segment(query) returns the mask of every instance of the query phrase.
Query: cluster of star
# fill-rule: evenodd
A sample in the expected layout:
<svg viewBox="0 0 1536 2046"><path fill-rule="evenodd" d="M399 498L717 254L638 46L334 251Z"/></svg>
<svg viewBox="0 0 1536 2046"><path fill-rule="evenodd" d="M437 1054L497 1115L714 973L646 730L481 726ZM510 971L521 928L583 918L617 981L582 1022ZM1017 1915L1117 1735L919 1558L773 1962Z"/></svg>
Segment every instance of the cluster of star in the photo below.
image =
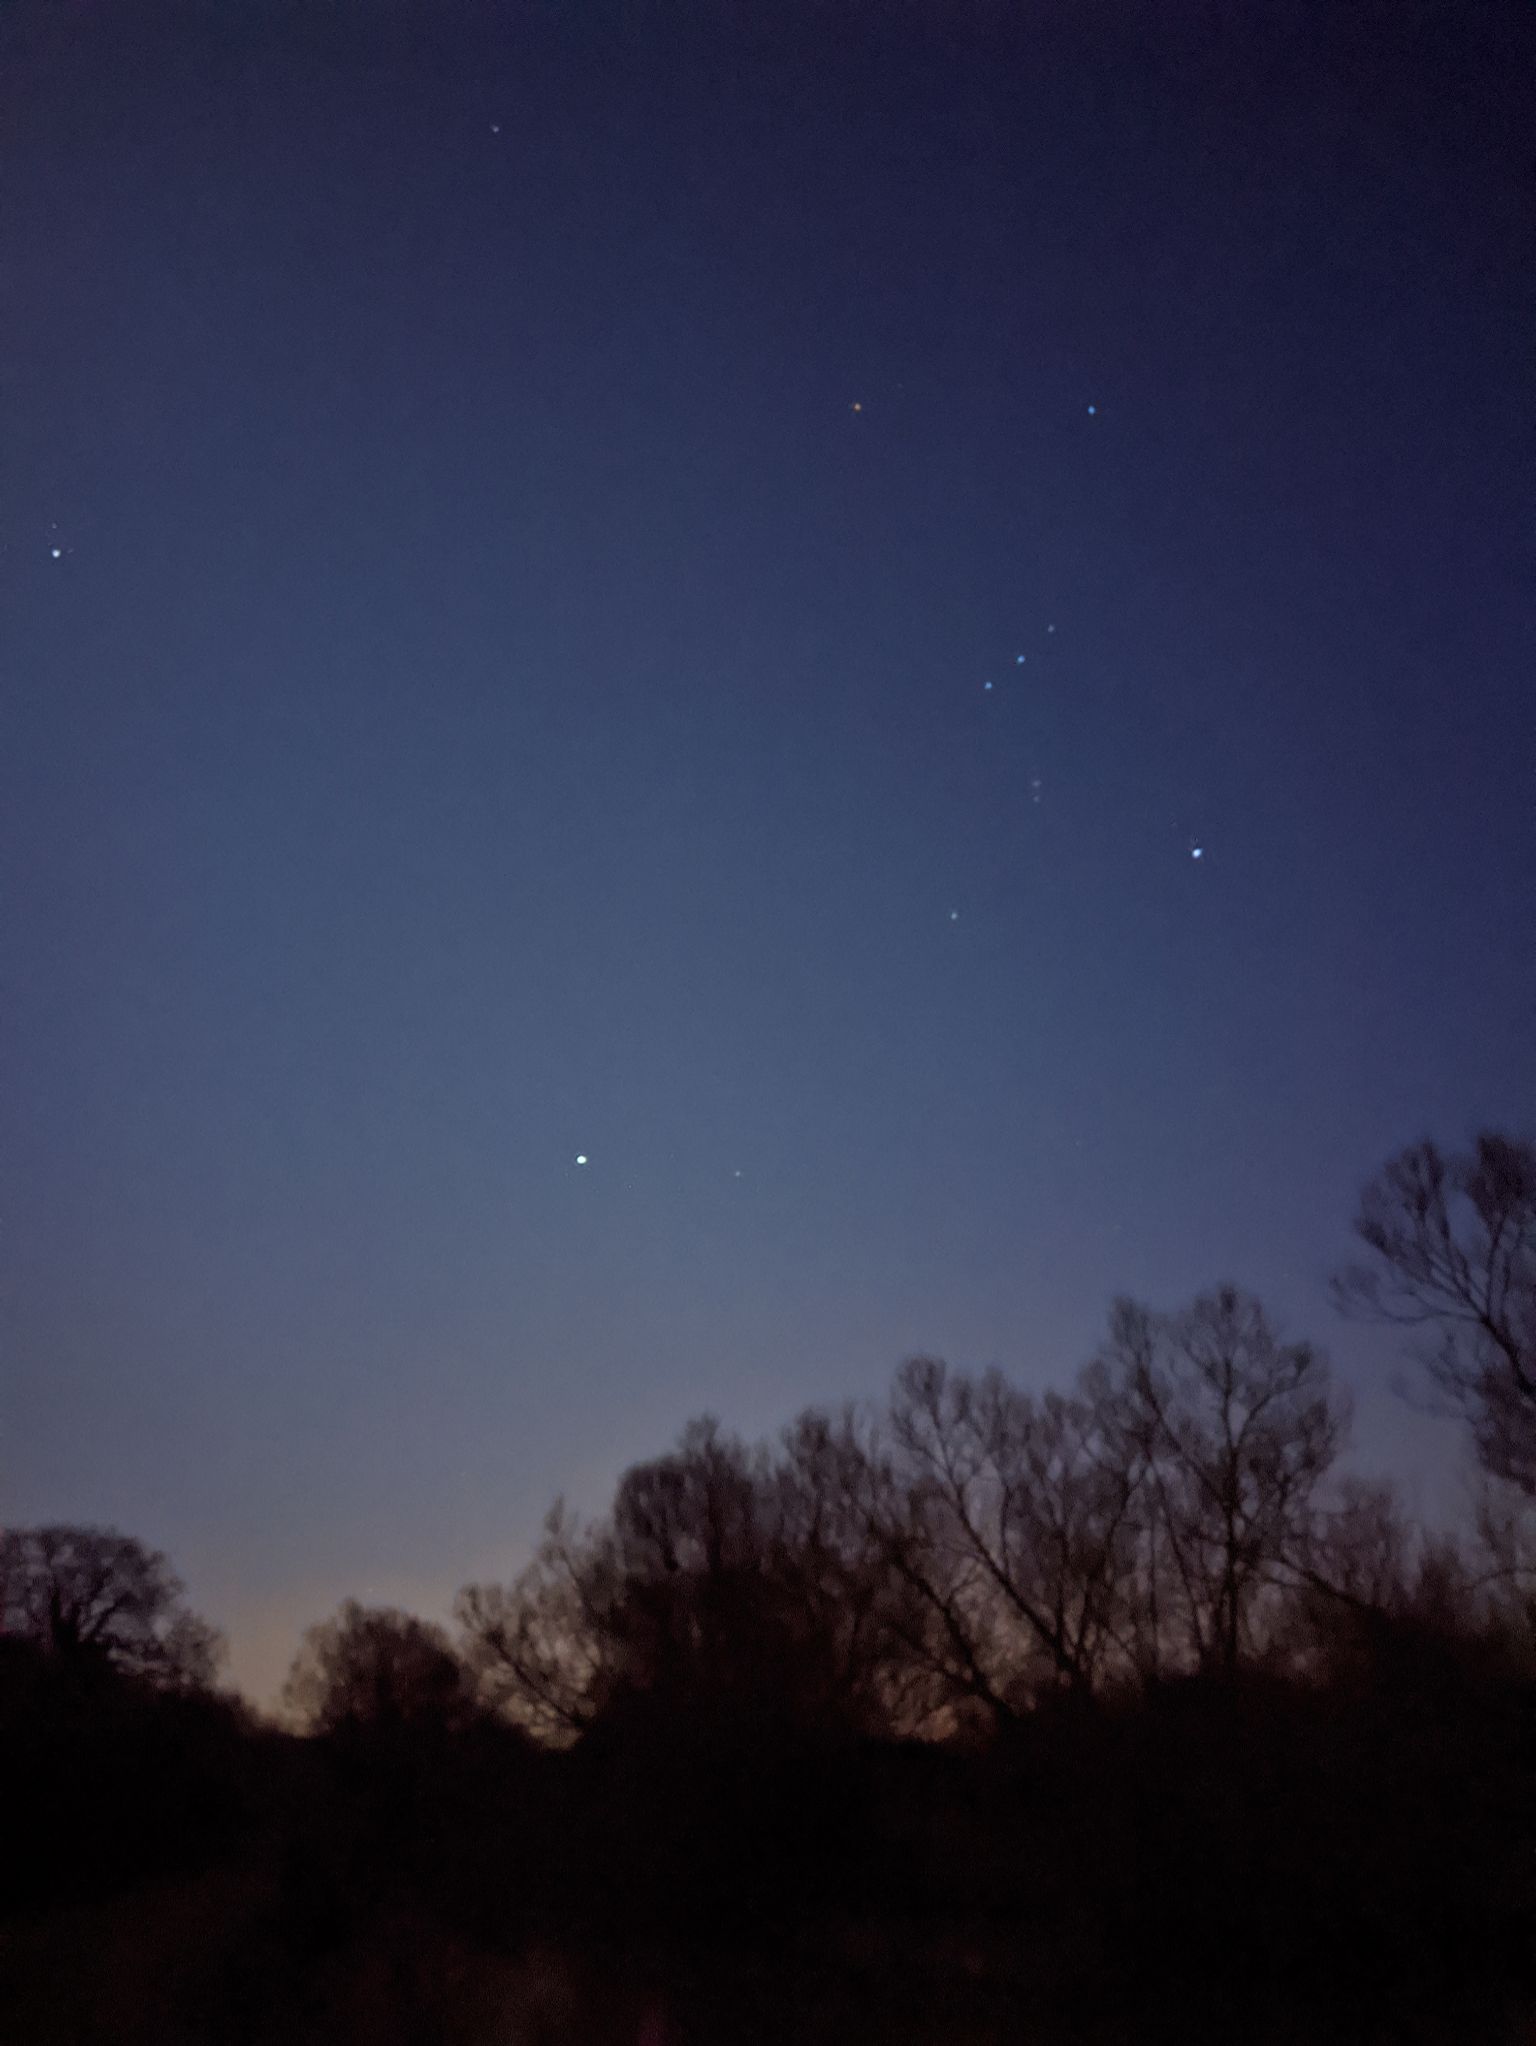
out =
<svg viewBox="0 0 1536 2046"><path fill-rule="evenodd" d="M1029 779L1029 798L1032 805L1037 806L1041 803L1044 785L1042 776L1035 772ZM1197 841L1191 840L1188 845L1189 857L1194 862L1202 862L1205 857L1205 847ZM995 695L999 693L998 686L993 678L985 678L981 684L982 693ZM1028 655L1021 650L1014 655L1013 666L1020 669L1028 665ZM863 415L865 408L863 400L856 399L849 402L849 413ZM1099 408L1096 402L1086 402L1085 409L1087 417L1096 419L1099 415ZM954 924L960 920L959 908L951 908L946 916L949 923ZM1058 629L1054 622L1044 627L1047 635L1054 636Z"/></svg>
<svg viewBox="0 0 1536 2046"><path fill-rule="evenodd" d="M1028 795L1032 807L1041 805L1045 782L1040 772L1031 772L1028 782ZM1187 843L1188 856L1192 862L1199 863L1206 859L1206 848L1200 840L1192 838ZM1027 668L1030 656L1022 650L1013 655L1012 667L1015 671ZM998 683L989 676L981 682L982 693L996 695L1000 693ZM960 921L960 909L952 906L947 913L947 921L953 925ZM1058 626L1053 622L1045 626L1044 631L1047 636L1055 637ZM1097 408L1091 405L1087 408L1090 414L1096 414Z"/></svg>
<svg viewBox="0 0 1536 2046"><path fill-rule="evenodd" d="M1044 783L1042 775L1038 771L1031 773L1028 784L1029 799L1032 806L1039 806L1042 802ZM1013 657L1012 665L1015 670L1026 668L1030 658L1025 651L1017 651ZM988 678L982 682L982 693L998 694L998 686L994 679ZM1047 624L1044 629L1046 637L1054 636L1057 632L1057 625L1053 622ZM958 921L958 911L951 911L949 921Z"/></svg>

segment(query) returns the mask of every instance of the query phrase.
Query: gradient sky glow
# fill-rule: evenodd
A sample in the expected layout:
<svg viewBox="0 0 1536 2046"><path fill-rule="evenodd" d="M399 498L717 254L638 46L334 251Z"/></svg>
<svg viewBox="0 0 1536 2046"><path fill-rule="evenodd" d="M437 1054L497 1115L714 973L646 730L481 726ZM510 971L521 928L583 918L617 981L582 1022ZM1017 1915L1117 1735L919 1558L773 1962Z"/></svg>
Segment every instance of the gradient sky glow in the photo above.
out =
<svg viewBox="0 0 1536 2046"><path fill-rule="evenodd" d="M113 1522L169 1551L254 1692L270 1693L305 1626L350 1593L441 1612L456 1585L521 1561L556 1491L596 1510L617 1472L706 1408L755 1435L810 1401L877 1394L914 1349L1059 1382L1089 1354L1117 1290L1169 1304L1229 1276L1332 1347L1358 1397L1360 1458L1436 1474L1448 1439L1387 1394L1381 1341L1336 1326L1323 1300L1362 1178L1420 1133L1531 1125L1536 1089L1536 608L1532 604L1533 16L1520 5L854 4L19 4L0 17L4 635L5 1319L0 1488L7 1517Z"/></svg>

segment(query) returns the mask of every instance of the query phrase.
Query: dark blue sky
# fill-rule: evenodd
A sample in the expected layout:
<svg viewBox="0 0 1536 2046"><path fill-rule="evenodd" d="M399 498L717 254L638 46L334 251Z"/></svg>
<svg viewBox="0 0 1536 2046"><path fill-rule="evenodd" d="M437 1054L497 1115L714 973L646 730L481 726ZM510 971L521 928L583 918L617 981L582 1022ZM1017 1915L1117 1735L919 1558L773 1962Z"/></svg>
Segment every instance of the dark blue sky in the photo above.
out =
<svg viewBox="0 0 1536 2046"><path fill-rule="evenodd" d="M1536 618L1531 585L1536 201L1530 12L1514 5L827 5L22 5L4 15L4 344L5 1367L0 1476L8 1516L113 1521L169 1550L258 1693L277 1681L302 1627L351 1592L439 1611L460 1581L515 1566L557 1489L596 1510L616 1473L706 1407L755 1434L812 1400L876 1394L913 1349L1059 1382L1090 1352L1114 1291L1169 1304L1228 1276L1331 1345L1359 1398L1358 1455L1442 1482L1456 1445L1387 1394L1384 1344L1334 1326L1323 1298L1362 1179L1404 1141L1530 1121L1536 1086Z"/></svg>

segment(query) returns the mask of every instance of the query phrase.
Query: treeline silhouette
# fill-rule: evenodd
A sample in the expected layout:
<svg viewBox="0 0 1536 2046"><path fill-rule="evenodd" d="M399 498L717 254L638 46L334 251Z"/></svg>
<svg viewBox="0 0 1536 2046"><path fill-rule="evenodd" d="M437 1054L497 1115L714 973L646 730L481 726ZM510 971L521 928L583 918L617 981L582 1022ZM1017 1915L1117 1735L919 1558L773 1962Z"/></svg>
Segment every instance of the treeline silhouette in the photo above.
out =
<svg viewBox="0 0 1536 2046"><path fill-rule="evenodd" d="M1536 1146L1488 1133L1462 1156L1422 1143L1393 1161L1366 1192L1357 1225L1365 1260L1339 1275L1340 1307L1410 1327L1435 1395L1467 1422L1483 1484L1463 1529L1417 1527L1389 1486L1340 1475L1347 1409L1320 1350L1279 1333L1258 1301L1226 1286L1169 1315L1117 1302L1100 1353L1060 1392L909 1359L880 1410L805 1411L772 1444L745 1445L705 1416L666 1454L627 1471L605 1516L584 1524L556 1503L535 1557L515 1584L466 1586L451 1630L353 1601L306 1635L275 1720L216 1688L218 1644L162 1558L114 1531L37 1527L0 1536L0 1724L6 1851L0 1859L0 2037L19 2041L444 2042L967 2041L1508 2041L1536 2039L1536 1205Z"/></svg>

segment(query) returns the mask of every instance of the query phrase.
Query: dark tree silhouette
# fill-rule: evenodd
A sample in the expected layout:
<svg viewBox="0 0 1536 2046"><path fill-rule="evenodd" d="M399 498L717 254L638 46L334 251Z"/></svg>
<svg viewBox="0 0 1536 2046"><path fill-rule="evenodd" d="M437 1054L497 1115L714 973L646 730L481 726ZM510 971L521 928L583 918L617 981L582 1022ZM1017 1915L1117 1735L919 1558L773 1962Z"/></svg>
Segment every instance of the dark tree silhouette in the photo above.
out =
<svg viewBox="0 0 1536 2046"><path fill-rule="evenodd" d="M369 1608L349 1599L336 1616L309 1629L285 1685L284 1702L291 1717L308 1732L331 1734L346 1730L456 1730L476 1716L473 1679L441 1628L391 1608Z"/></svg>
<svg viewBox="0 0 1536 2046"><path fill-rule="evenodd" d="M1270 1642L1274 1669L1335 1687L1352 1679L1395 1638L1489 1636L1501 1631L1506 1615L1500 1606L1504 1572L1478 1567L1461 1541L1447 1533L1432 1534L1411 1520L1391 1483L1352 1477L1342 1482L1329 1506L1317 1513L1294 1570L1294 1597L1278 1618Z"/></svg>
<svg viewBox="0 0 1536 2046"><path fill-rule="evenodd" d="M978 1379L952 1370L936 1359L911 1359L898 1376L890 1408L887 1501L897 1509L884 1528L888 1560L921 1583L931 1624L930 1640L957 1687L1003 1718L1015 1716L1045 1687L1086 1694L1117 1652L1137 1474L1123 1456L1087 1378L1073 1398L1049 1391L1037 1399L991 1371Z"/></svg>
<svg viewBox="0 0 1536 2046"><path fill-rule="evenodd" d="M825 1418L807 1414L786 1433L780 1454L746 1449L707 1416L688 1425L675 1451L626 1471L607 1519L583 1529L556 1503L536 1557L512 1587L469 1586L460 1595L456 1612L486 1695L533 1734L562 1744L580 1735L621 1700L649 1695L675 1712L767 1714L783 1725L883 1726L887 1679L878 1614L880 1592L858 1524L847 1510L838 1451Z"/></svg>
<svg viewBox="0 0 1536 2046"><path fill-rule="evenodd" d="M582 1526L559 1499L546 1517L543 1537L532 1560L511 1585L484 1584L464 1586L454 1605L466 1659L476 1673L485 1699L537 1740L555 1748L569 1745L590 1726L617 1679L618 1645L606 1620L616 1594L617 1565L611 1538L602 1526Z"/></svg>
<svg viewBox="0 0 1536 2046"><path fill-rule="evenodd" d="M664 2007L682 2039L836 2038L911 2046L1029 2035L1090 2045L1131 2037L1453 2041L1526 2037L1532 2005L1532 1630L1486 1553L1417 1528L1385 1485L1326 1482L1344 1423L1321 1356L1276 1334L1258 1303L1227 1287L1167 1316L1121 1302L1103 1353L1060 1394L913 1359L880 1409L807 1410L771 1443L744 1445L707 1417L623 1477L603 1518L583 1527L559 1509L520 1581L461 1593L464 1653L424 1620L351 1602L307 1636L286 1694L303 1739L239 1714L220 1698L146 1682L180 1607L163 1559L34 1536L8 1538L6 1612L20 1623L0 1640L0 1787L15 1848L0 1874L0 1994L10 2038L330 2040L649 2039Z"/></svg>
<svg viewBox="0 0 1536 2046"><path fill-rule="evenodd" d="M1229 1673L1262 1650L1266 1618L1302 1569L1312 1544L1317 1493L1342 1444L1347 1409L1332 1387L1327 1360L1307 1342L1281 1343L1258 1301L1227 1285L1173 1315L1158 1315L1127 1299L1116 1303L1105 1358L1105 1396L1139 1470L1136 1490L1144 1546L1138 1602L1157 1643L1158 1666L1183 1661Z"/></svg>
<svg viewBox="0 0 1536 2046"><path fill-rule="evenodd" d="M1334 1281L1335 1302L1347 1314L1427 1333L1429 1342L1414 1345L1434 1384L1471 1426L1477 1454L1486 1471L1536 1498L1536 1144L1485 1130L1468 1152L1448 1155L1427 1139L1399 1153L1365 1189L1354 1227L1372 1259L1345 1268Z"/></svg>
<svg viewBox="0 0 1536 2046"><path fill-rule="evenodd" d="M224 1645L217 1631L186 1608L182 1587L163 1555L111 1528L53 1525L0 1533L0 1614L6 1635L32 1642L55 1664L83 1671L95 1666L171 1688L206 1688L213 1680Z"/></svg>
<svg viewBox="0 0 1536 2046"><path fill-rule="evenodd" d="M1107 1353L1084 1370L1072 1394L1024 1392L995 1371L974 1377L928 1357L908 1360L882 1414L805 1412L771 1448L747 1449L707 1417L688 1426L674 1452L629 1469L606 1519L583 1527L557 1502L536 1557L513 1586L466 1586L456 1609L485 1697L540 1740L568 1745L626 1698L667 1699L670 1712L758 1712L785 1724L902 1735L1018 1723L1047 1691L1086 1697L1115 1682L1193 1667L1231 1667L1260 1646L1260 1616L1304 1568L1315 1491L1336 1453L1344 1419L1323 1359L1306 1344L1281 1344L1257 1303L1227 1288L1170 1317L1121 1303Z"/></svg>
<svg viewBox="0 0 1536 2046"><path fill-rule="evenodd" d="M943 1701L926 1669L915 1665L908 1644L922 1636L923 1605L912 1582L890 1566L872 1504L867 1438L851 1405L836 1414L807 1408L784 1431L775 1473L778 1541L808 1630L826 1649L825 1671L835 1688L841 1722L874 1735L921 1731Z"/></svg>

